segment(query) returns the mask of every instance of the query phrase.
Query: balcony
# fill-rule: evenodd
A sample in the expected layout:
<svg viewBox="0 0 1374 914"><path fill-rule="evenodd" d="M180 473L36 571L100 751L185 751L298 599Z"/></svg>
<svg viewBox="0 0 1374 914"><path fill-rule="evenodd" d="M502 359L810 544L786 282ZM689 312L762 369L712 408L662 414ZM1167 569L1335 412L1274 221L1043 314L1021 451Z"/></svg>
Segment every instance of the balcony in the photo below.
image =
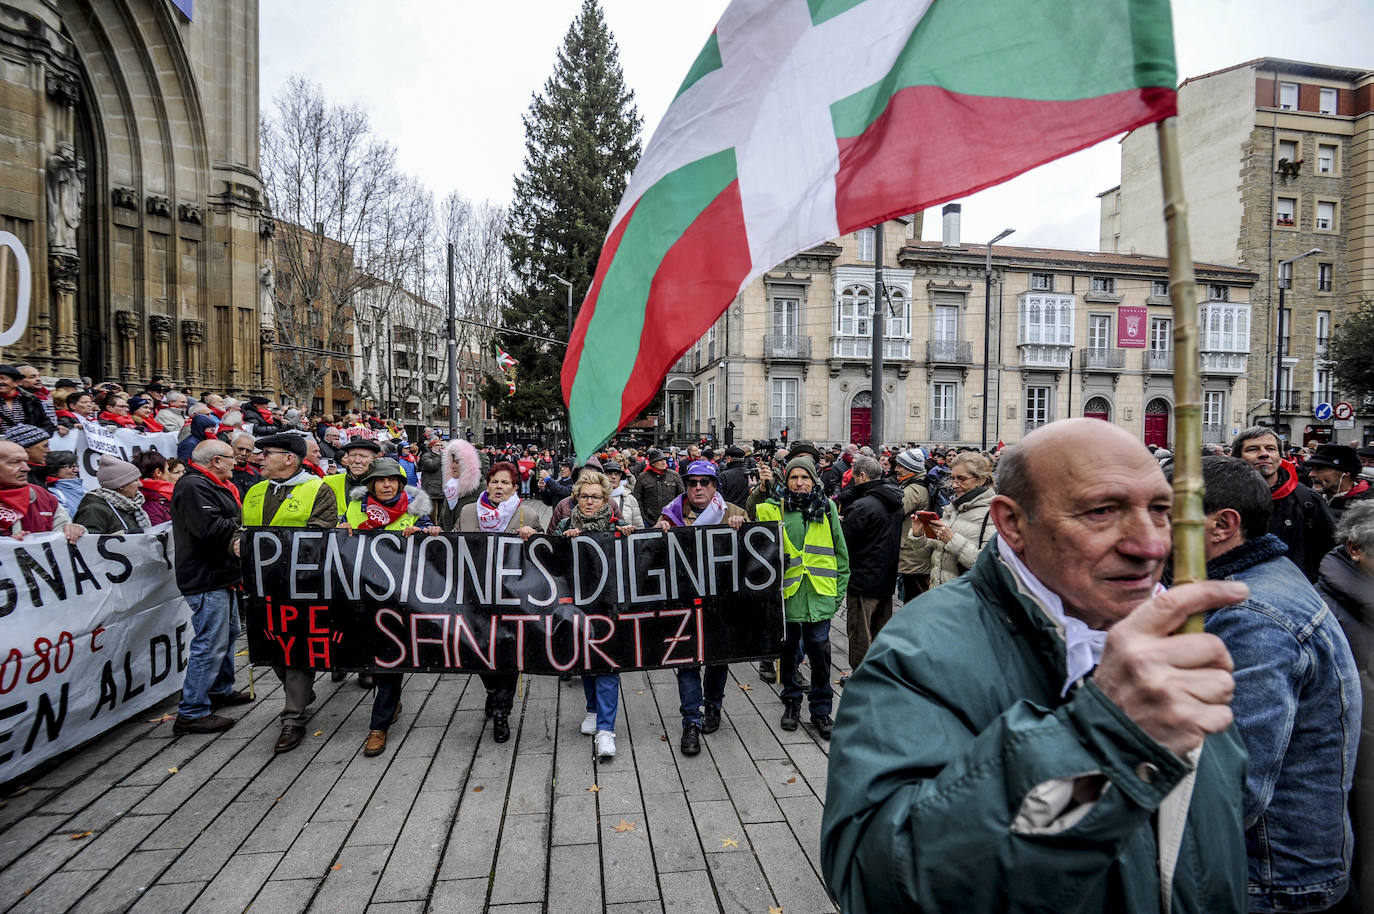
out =
<svg viewBox="0 0 1374 914"><path fill-rule="evenodd" d="M1315 337L1315 355L1324 358L1328 355L1330 337L1324 336Z"/></svg>
<svg viewBox="0 0 1374 914"><path fill-rule="evenodd" d="M927 340L927 363L935 364L971 365L973 362L971 342L958 340Z"/></svg>
<svg viewBox="0 0 1374 914"><path fill-rule="evenodd" d="M1021 355L1020 364L1022 368L1037 368L1068 369L1070 357L1072 349L1067 345L1029 344L1024 343L1019 345Z"/></svg>
<svg viewBox="0 0 1374 914"><path fill-rule="evenodd" d="M842 336L832 337L832 358L847 359L861 359L868 360L872 358L872 337ZM883 338L883 358L890 360L910 360L910 339L906 338Z"/></svg>
<svg viewBox="0 0 1374 914"><path fill-rule="evenodd" d="M689 352L676 361L670 369L671 373L689 374L694 374L696 370L696 364L693 353Z"/></svg>
<svg viewBox="0 0 1374 914"><path fill-rule="evenodd" d="M1081 351L1081 364L1084 369L1095 369L1118 370L1124 368L1125 354L1124 350L1113 348L1086 348Z"/></svg>
<svg viewBox="0 0 1374 914"><path fill-rule="evenodd" d="M800 424L799 416L771 416L769 422L769 438L780 438L785 427L788 431L789 440L797 440L799 436Z"/></svg>
<svg viewBox="0 0 1374 914"><path fill-rule="evenodd" d="M944 420L932 419L930 425L930 441L940 443L951 443L959 440L960 436L958 420Z"/></svg>
<svg viewBox="0 0 1374 914"><path fill-rule="evenodd" d="M1204 443L1219 443L1224 444L1229 442L1226 429L1223 425L1204 424L1202 427L1202 438Z"/></svg>
<svg viewBox="0 0 1374 914"><path fill-rule="evenodd" d="M1145 370L1155 372L1171 372L1173 368L1173 350L1150 349L1145 351Z"/></svg>
<svg viewBox="0 0 1374 914"><path fill-rule="evenodd" d="M799 360L811 360L811 336L800 336L792 334L770 334L763 337L763 355L764 359Z"/></svg>
<svg viewBox="0 0 1374 914"><path fill-rule="evenodd" d="M1245 373L1246 367L1247 353L1212 351L1203 351L1201 355L1203 373L1214 375L1240 375Z"/></svg>
<svg viewBox="0 0 1374 914"><path fill-rule="evenodd" d="M1303 407L1302 401L1303 401L1302 391L1298 390L1281 390L1277 392L1278 398L1277 410L1280 412L1295 413L1300 411Z"/></svg>

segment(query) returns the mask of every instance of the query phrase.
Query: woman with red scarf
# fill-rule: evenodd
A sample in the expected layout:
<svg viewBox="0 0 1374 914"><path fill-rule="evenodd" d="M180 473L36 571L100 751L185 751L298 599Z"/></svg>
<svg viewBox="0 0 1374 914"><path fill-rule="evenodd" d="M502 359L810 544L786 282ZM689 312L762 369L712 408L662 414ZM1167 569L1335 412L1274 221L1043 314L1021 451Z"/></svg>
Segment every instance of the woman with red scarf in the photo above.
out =
<svg viewBox="0 0 1374 914"><path fill-rule="evenodd" d="M152 525L157 525L171 520L171 499L174 487L166 458L158 452L150 449L135 455L131 462L139 469L141 476L140 490L144 497L143 507Z"/></svg>
<svg viewBox="0 0 1374 914"><path fill-rule="evenodd" d="M165 430L163 426L154 419L155 405L151 399L143 396L134 396L128 400L129 417L134 428L147 433L159 433Z"/></svg>
<svg viewBox="0 0 1374 914"><path fill-rule="evenodd" d="M393 458L383 457L375 460L359 480L361 484L348 492L349 499L342 526L352 531L360 531L384 529L398 531L406 537L416 533L435 534L442 533L442 528L432 525L430 520L431 500L419 487L407 486L405 472ZM377 672L372 674L376 687L369 732L364 745L364 755L370 757L378 755L385 749L389 727L399 717L402 674L398 672Z"/></svg>
<svg viewBox="0 0 1374 914"><path fill-rule="evenodd" d="M99 415L99 421L129 428L136 428L137 426L130 414L129 401L122 393L112 392L106 399L104 408Z"/></svg>

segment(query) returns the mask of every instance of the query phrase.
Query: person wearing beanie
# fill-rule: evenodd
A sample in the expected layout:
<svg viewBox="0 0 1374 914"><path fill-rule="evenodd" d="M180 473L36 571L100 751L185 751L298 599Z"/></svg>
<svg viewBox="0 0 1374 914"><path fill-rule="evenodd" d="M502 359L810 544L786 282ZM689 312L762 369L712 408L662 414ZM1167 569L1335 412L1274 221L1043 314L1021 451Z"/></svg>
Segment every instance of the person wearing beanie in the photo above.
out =
<svg viewBox="0 0 1374 914"><path fill-rule="evenodd" d="M1346 445L1322 444L1303 464L1312 478L1312 488L1326 498L1332 513L1338 521L1341 513L1352 502L1370 498L1373 491L1369 482L1361 477L1363 466L1355 448Z"/></svg>
<svg viewBox="0 0 1374 914"><path fill-rule="evenodd" d="M46 470L44 484L48 491L55 495L68 514L74 516L86 492L83 480L80 478L76 451L49 451L45 463Z"/></svg>
<svg viewBox="0 0 1374 914"><path fill-rule="evenodd" d="M932 511L930 493L927 486L924 453L918 448L909 448L898 453L895 462L898 484L903 495L902 512L904 517L911 517L916 511ZM902 601L911 601L928 589L930 580L930 559L929 550L921 547L919 541L902 535L898 563L898 576Z"/></svg>
<svg viewBox="0 0 1374 914"><path fill-rule="evenodd" d="M86 493L73 520L94 534L137 533L145 532L152 524L143 507L144 497L141 491L142 476L138 468L128 462L105 453L100 459L97 472L98 488Z"/></svg>
<svg viewBox="0 0 1374 914"><path fill-rule="evenodd" d="M781 654L781 673L783 712L780 722L781 729L794 732L799 726L801 698L807 697L812 724L821 738L829 740L832 728L833 690L830 681L830 620L845 602L850 580L850 555L836 504L826 496L816 467L809 455L797 455L785 464L782 490L755 505L753 516L757 521L781 524L785 565L783 588L787 631ZM811 667L811 685L807 696L797 679L797 646L803 645Z"/></svg>
<svg viewBox="0 0 1374 914"><path fill-rule="evenodd" d="M46 459L49 452L49 434L41 428L26 424L17 424L5 429L2 437L19 445L25 449L27 455L28 471L28 481L32 484L41 486L46 485L47 470Z"/></svg>
<svg viewBox="0 0 1374 914"><path fill-rule="evenodd" d="M150 398L142 396L135 396L128 399L129 417L133 423L133 427L146 433L160 433L166 430L154 417L155 405Z"/></svg>

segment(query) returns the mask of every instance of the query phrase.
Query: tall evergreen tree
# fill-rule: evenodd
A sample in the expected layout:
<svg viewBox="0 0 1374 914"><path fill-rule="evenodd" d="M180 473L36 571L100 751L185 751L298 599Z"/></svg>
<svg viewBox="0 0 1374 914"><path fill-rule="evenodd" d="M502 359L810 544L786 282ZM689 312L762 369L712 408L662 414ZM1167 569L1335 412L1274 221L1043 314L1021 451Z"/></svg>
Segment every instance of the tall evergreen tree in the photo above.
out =
<svg viewBox="0 0 1374 914"><path fill-rule="evenodd" d="M517 176L505 239L508 250L513 284L504 313L505 327L567 341L567 289L551 277L556 273L573 283L573 311L579 308L590 284L610 221L640 154L641 119L624 82L616 45L597 0L583 0L582 9L570 26L542 94L536 93L523 120L527 147L521 175ZM529 424L566 419L559 378L565 348L514 334L501 335L503 347L519 360L516 395L507 397L503 378L488 378L485 394L504 420Z"/></svg>

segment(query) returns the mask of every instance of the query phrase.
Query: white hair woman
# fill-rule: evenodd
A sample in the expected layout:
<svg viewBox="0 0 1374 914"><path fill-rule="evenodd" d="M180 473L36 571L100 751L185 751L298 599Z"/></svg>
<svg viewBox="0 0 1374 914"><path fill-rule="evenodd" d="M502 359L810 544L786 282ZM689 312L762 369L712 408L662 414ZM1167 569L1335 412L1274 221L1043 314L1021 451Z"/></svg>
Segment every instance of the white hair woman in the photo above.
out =
<svg viewBox="0 0 1374 914"><path fill-rule="evenodd" d="M989 507L995 493L993 484L994 468L991 460L981 453L966 451L949 461L950 481L956 498L944 509L943 518L923 520L920 515L913 515L910 537L925 537L931 552L931 588L953 580L972 568L980 551L997 533L989 517Z"/></svg>

